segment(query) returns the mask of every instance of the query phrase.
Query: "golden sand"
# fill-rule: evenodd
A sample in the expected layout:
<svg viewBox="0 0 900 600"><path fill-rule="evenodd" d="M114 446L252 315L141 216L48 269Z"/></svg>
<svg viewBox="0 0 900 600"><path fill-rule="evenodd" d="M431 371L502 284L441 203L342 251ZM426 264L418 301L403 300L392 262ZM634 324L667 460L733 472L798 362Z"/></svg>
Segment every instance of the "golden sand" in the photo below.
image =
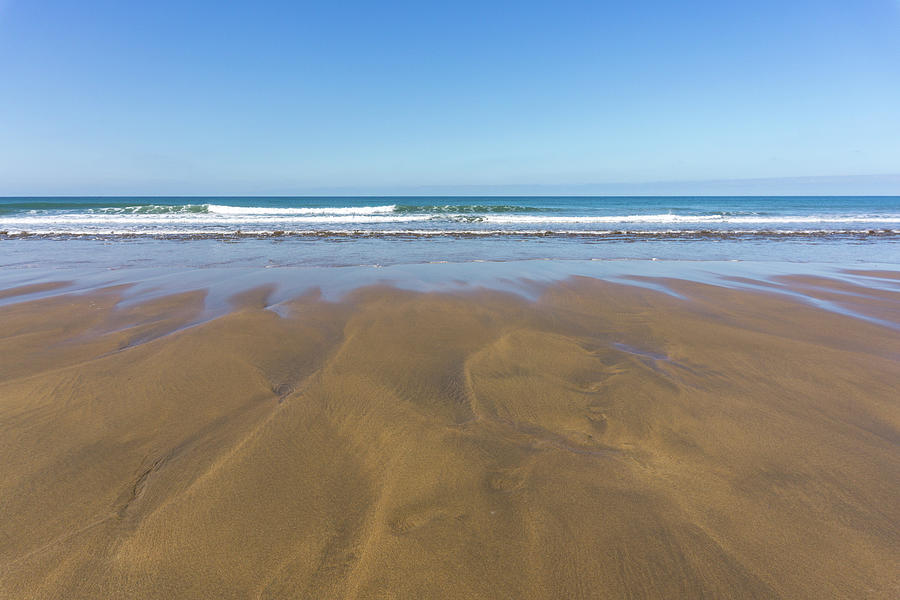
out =
<svg viewBox="0 0 900 600"><path fill-rule="evenodd" d="M229 314L198 324L205 294L194 291L120 308L122 287L82 295L66 294L0 308L0 598L896 598L900 590L900 337L896 329L821 310L790 297L670 280L661 282L680 296L580 277L548 288L537 303L494 291L455 296L366 287L335 304L307 295L288 304L286 316L265 309L268 289L241 294ZM898 295L880 291L853 300L839 283L798 279L790 284L815 288L877 318L897 317Z"/></svg>

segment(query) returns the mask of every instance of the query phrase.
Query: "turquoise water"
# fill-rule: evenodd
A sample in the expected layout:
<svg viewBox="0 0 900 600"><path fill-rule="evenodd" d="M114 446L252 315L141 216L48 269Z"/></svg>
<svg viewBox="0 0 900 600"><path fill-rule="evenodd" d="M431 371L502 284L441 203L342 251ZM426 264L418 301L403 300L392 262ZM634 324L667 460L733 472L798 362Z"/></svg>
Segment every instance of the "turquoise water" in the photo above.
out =
<svg viewBox="0 0 900 600"><path fill-rule="evenodd" d="M44 236L154 236L158 237L247 236L546 236L589 236L648 237L788 235L895 235L900 233L900 197L434 197L270 198L256 197L234 198L158 198L120 197L112 198L0 198L0 229L6 237L25 234Z"/></svg>

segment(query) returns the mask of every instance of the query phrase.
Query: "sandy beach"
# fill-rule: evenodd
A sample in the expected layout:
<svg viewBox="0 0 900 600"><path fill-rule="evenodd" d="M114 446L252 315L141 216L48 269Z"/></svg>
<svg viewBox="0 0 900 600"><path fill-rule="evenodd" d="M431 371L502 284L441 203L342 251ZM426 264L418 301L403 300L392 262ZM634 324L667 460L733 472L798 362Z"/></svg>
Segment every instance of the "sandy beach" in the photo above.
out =
<svg viewBox="0 0 900 600"><path fill-rule="evenodd" d="M0 2L0 600L900 600L900 35L900 2L284 2Z"/></svg>
<svg viewBox="0 0 900 600"><path fill-rule="evenodd" d="M206 293L195 289L122 305L126 285L76 293L56 293L53 285L5 289L4 298L44 291L48 296L0 307L0 597L11 598L895 598L900 586L900 404L900 341L896 272L865 274L889 285L870 290L828 278L798 277L780 283L847 306L873 321L831 312L791 296L677 279L656 279L654 289L577 276L543 287L535 300L500 291L424 293L373 284L332 302L310 292L268 311L271 286L236 293L226 314L199 321Z"/></svg>

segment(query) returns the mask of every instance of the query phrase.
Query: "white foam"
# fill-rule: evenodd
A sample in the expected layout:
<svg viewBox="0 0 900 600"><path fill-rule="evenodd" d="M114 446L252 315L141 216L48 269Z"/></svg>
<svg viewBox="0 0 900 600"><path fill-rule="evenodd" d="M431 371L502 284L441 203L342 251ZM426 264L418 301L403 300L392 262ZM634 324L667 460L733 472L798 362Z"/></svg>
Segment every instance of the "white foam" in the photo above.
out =
<svg viewBox="0 0 900 600"><path fill-rule="evenodd" d="M202 205L206 210L202 212L183 210L159 213L115 212L32 212L0 218L0 231L41 235L142 235L155 236L228 235L242 233L253 235L269 235L277 231L293 235L444 236L550 235L595 236L609 235L798 234L864 234L867 229L896 233L900 222L900 214L740 215L677 215L673 214L631 215L592 215L450 214L396 213L394 204L359 207L284 208Z"/></svg>
<svg viewBox="0 0 900 600"><path fill-rule="evenodd" d="M16 228L29 229L50 227L57 228L69 228L77 226L91 226L108 228L125 227L180 226L257 227L265 223L275 229L284 229L305 224L352 224L365 225L391 223L398 224L430 221L438 225L457 224L471 224L472 231L487 225L518 225L534 227L561 225L607 225L614 226L634 224L652 225L713 226L721 225L750 226L860 224L879 226L886 224L900 225L900 214L864 215L797 215L761 216L673 215L674 214L581 216L488 214L472 215L453 214L449 215L394 213L395 205L333 208L275 208L208 205L208 212L137 213L133 212L53 213L29 214L0 218L0 229Z"/></svg>
<svg viewBox="0 0 900 600"><path fill-rule="evenodd" d="M900 215L855 216L801 216L797 215L773 216L737 216L653 214L649 215L576 216L512 215L485 215L479 218L485 222L504 224L518 224L567 223L571 224L588 223L629 223L662 224L678 223L687 224L767 224L790 223L900 223Z"/></svg>
<svg viewBox="0 0 900 600"><path fill-rule="evenodd" d="M357 207L337 207L301 208L252 207L232 206L209 204L207 208L208 213L223 215L369 215L391 213L396 209L396 205L367 206Z"/></svg>
<svg viewBox="0 0 900 600"><path fill-rule="evenodd" d="M209 224L278 223L375 223L428 221L434 218L430 215L320 215L316 216L300 215L282 216L185 213L151 214L101 214L52 215L0 218L0 227L12 225L33 225L50 224L54 225L87 224L101 225L130 224L137 225L160 224L174 224L178 223L198 225Z"/></svg>
<svg viewBox="0 0 900 600"><path fill-rule="evenodd" d="M697 235L715 237L719 235L784 235L788 236L827 235L866 235L866 230L805 230L735 230L701 231L694 229L638 230L616 230L562 229L554 230L472 229L267 229L206 228L202 229L176 228L115 229L97 227L77 229L70 228L16 229L5 230L8 235L61 236L108 236L137 237L170 236L190 237L243 235L250 236L314 236L320 237L337 236L377 237L382 236L412 236L416 237L465 236L483 237L502 236L548 236L604 237L637 236L688 236ZM900 235L900 229L884 229L884 233Z"/></svg>

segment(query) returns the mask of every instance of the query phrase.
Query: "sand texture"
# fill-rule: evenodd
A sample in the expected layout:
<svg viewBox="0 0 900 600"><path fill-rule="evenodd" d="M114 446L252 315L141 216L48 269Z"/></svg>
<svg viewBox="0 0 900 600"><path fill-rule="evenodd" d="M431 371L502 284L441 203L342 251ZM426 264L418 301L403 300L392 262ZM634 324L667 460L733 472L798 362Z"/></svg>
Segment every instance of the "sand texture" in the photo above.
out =
<svg viewBox="0 0 900 600"><path fill-rule="evenodd" d="M379 287L359 289L341 302L326 302L313 294L289 302L279 314L267 309L267 288L238 295L231 313L201 322L205 293L197 290L122 306L123 286L0 306L0 598L411 598L691 598L898 598L900 585L900 331L822 309L788 296L670 280L656 281L674 293L578 277L547 288L536 303L504 293L426 294ZM881 320L897 320L900 294L884 291L864 295L825 279L790 282Z"/></svg>

